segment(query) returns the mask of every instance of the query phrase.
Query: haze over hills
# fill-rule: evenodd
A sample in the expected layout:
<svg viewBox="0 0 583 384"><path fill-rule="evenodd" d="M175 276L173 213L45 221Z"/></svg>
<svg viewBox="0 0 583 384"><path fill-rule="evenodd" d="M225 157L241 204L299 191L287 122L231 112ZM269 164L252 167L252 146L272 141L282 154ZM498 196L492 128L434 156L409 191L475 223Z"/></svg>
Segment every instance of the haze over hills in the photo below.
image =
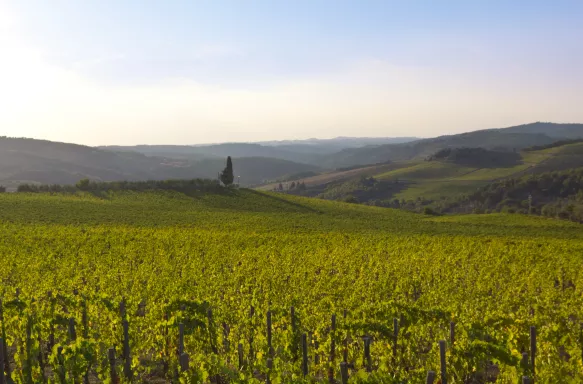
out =
<svg viewBox="0 0 583 384"><path fill-rule="evenodd" d="M320 164L324 167L337 167L381 163L389 161L401 161L426 157L443 148L468 147L475 147L511 151L538 145L549 144L561 139L583 138L583 124L562 124L537 122L513 127L482 130L453 135L447 135L400 144L389 144L372 147L347 149L328 157Z"/></svg>
<svg viewBox="0 0 583 384"><path fill-rule="evenodd" d="M118 151L133 151L152 156L158 156L191 159L196 159L231 156L240 157L257 156L275 158L313 165L329 169L407 160L426 157L443 148L466 147L476 147L511 151L538 145L550 144L560 139L569 139L583 137L583 124L562 124L537 122L513 127L490 129L424 139L406 138L356 138L314 139L290 141L271 141L255 143L230 143L189 146L156 145L150 146L109 146L99 147L102 149Z"/></svg>
<svg viewBox="0 0 583 384"><path fill-rule="evenodd" d="M225 165L225 158L212 158L193 161L163 157L149 156L136 152L106 151L87 146L30 139L8 138L0 138L0 184L12 190L22 183L65 184L74 184L84 178L101 181L163 179L215 178ZM241 177L242 183L246 185L257 184L270 179L293 173L319 170L315 166L296 163L280 159L256 157L239 158L234 157L236 174Z"/></svg>
<svg viewBox="0 0 583 384"><path fill-rule="evenodd" d="M332 154L347 148L360 148L371 145L404 143L416 140L412 137L394 138L357 138L340 137L332 139L316 139L260 142L254 143L226 143L193 145L189 146L185 145L174 146L170 145L107 146L101 146L100 149L119 151L134 151L147 155L190 159L217 158L223 158L227 156L242 157L268 157L316 165L320 164L324 156Z"/></svg>
<svg viewBox="0 0 583 384"><path fill-rule="evenodd" d="M213 178L223 169L226 156L232 156L235 164L235 174L240 177L243 185L252 186L276 180L293 179L293 175L308 175L347 167L356 169L361 165L396 163L385 169L400 168L400 162L425 158L444 148L471 147L513 152L527 147L546 145L560 140L583 137L583 124L534 123L508 128L477 131L428 139L398 138L340 138L323 140L316 139L254 143L232 143L191 146L158 145L152 146L116 146L94 147L29 139L0 138L0 184L12 188L21 183L47 183L72 184L83 178L103 181L184 178ZM347 177L359 171L345 172Z"/></svg>

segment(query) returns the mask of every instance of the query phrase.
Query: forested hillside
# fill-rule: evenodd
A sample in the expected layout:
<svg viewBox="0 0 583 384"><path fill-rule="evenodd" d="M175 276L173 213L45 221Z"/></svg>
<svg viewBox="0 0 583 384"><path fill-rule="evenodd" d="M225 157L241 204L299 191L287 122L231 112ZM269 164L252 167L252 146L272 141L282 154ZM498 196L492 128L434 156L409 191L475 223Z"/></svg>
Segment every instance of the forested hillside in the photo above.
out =
<svg viewBox="0 0 583 384"><path fill-rule="evenodd" d="M441 209L445 212L475 212L479 213L490 212L513 212L528 214L538 214L583 222L583 167L560 172L549 172L524 176L520 178L511 178L498 181L481 188L474 193L464 196L449 204L445 203Z"/></svg>

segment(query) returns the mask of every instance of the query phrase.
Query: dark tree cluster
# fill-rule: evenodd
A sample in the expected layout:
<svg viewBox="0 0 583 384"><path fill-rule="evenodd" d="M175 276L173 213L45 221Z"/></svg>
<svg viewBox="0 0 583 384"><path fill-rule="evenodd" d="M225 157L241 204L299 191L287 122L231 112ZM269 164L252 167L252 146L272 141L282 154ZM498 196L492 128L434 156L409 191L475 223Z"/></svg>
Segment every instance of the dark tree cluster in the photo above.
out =
<svg viewBox="0 0 583 384"><path fill-rule="evenodd" d="M526 176L517 179L513 178L497 181L477 190L473 193L444 204L441 209L446 212L465 212L472 211L477 213L486 212L493 212L528 213L560 218L583 222L583 167L560 172L550 172Z"/></svg>
<svg viewBox="0 0 583 384"><path fill-rule="evenodd" d="M160 180L138 181L122 181L108 182L92 181L88 179L84 179L79 181L76 185L46 185L22 184L18 187L17 192L21 192L38 193L43 192L66 193L74 193L80 191L94 192L113 191L141 191L164 190L171 190L185 193L192 192L219 192L224 188L215 180L202 179L182 180Z"/></svg>
<svg viewBox="0 0 583 384"><path fill-rule="evenodd" d="M583 142L583 139L570 139L566 140L562 140L551 143L550 144L533 146L523 149L525 151L535 151L553 148L563 146L563 145L574 144Z"/></svg>
<svg viewBox="0 0 583 384"><path fill-rule="evenodd" d="M520 163L521 158L519 154L514 152L497 150L490 150L482 148L443 148L427 158L427 161L443 161L450 162L462 165L479 167L483 168L512 166Z"/></svg>

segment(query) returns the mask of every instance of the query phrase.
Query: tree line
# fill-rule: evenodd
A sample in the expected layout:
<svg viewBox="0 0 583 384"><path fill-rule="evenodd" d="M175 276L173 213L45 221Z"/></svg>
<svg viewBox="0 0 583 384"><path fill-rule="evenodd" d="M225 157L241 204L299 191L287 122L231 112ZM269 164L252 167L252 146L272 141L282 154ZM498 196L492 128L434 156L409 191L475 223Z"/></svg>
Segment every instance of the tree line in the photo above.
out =
<svg viewBox="0 0 583 384"><path fill-rule="evenodd" d="M467 213L505 212L512 213L534 214L583 222L583 168L576 168L571 170L549 172L501 180L480 188L476 192L448 201L436 202L433 206L438 211L446 213L450 212Z"/></svg>
<svg viewBox="0 0 583 384"><path fill-rule="evenodd" d="M17 192L28 193L41 193L45 192L58 193L75 193L81 191L93 192L114 191L140 191L163 190L171 190L185 193L196 192L218 192L223 191L225 186L229 186L233 184L234 178L233 166L231 157L229 155L225 169L220 173L219 180L204 179L198 178L185 180L181 179L158 180L136 181L112 181L108 182L100 181L94 181L87 178L81 180L74 185L46 184L32 184L28 183L20 184L17 188ZM0 191L6 191L1 186Z"/></svg>

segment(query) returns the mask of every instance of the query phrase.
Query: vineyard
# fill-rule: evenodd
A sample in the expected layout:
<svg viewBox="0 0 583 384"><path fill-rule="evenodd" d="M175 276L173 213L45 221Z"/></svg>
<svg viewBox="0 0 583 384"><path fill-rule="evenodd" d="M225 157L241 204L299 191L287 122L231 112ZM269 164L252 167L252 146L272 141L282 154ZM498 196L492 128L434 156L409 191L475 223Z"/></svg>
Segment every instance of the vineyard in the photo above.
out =
<svg viewBox="0 0 583 384"><path fill-rule="evenodd" d="M29 383L179 383L427 383L522 383L524 376L537 383L583 383L583 227L578 224L537 217L504 214L430 217L402 211L251 191L241 189L187 195L172 191L138 192L17 193L0 195L0 280L2 285L0 369L4 382Z"/></svg>

